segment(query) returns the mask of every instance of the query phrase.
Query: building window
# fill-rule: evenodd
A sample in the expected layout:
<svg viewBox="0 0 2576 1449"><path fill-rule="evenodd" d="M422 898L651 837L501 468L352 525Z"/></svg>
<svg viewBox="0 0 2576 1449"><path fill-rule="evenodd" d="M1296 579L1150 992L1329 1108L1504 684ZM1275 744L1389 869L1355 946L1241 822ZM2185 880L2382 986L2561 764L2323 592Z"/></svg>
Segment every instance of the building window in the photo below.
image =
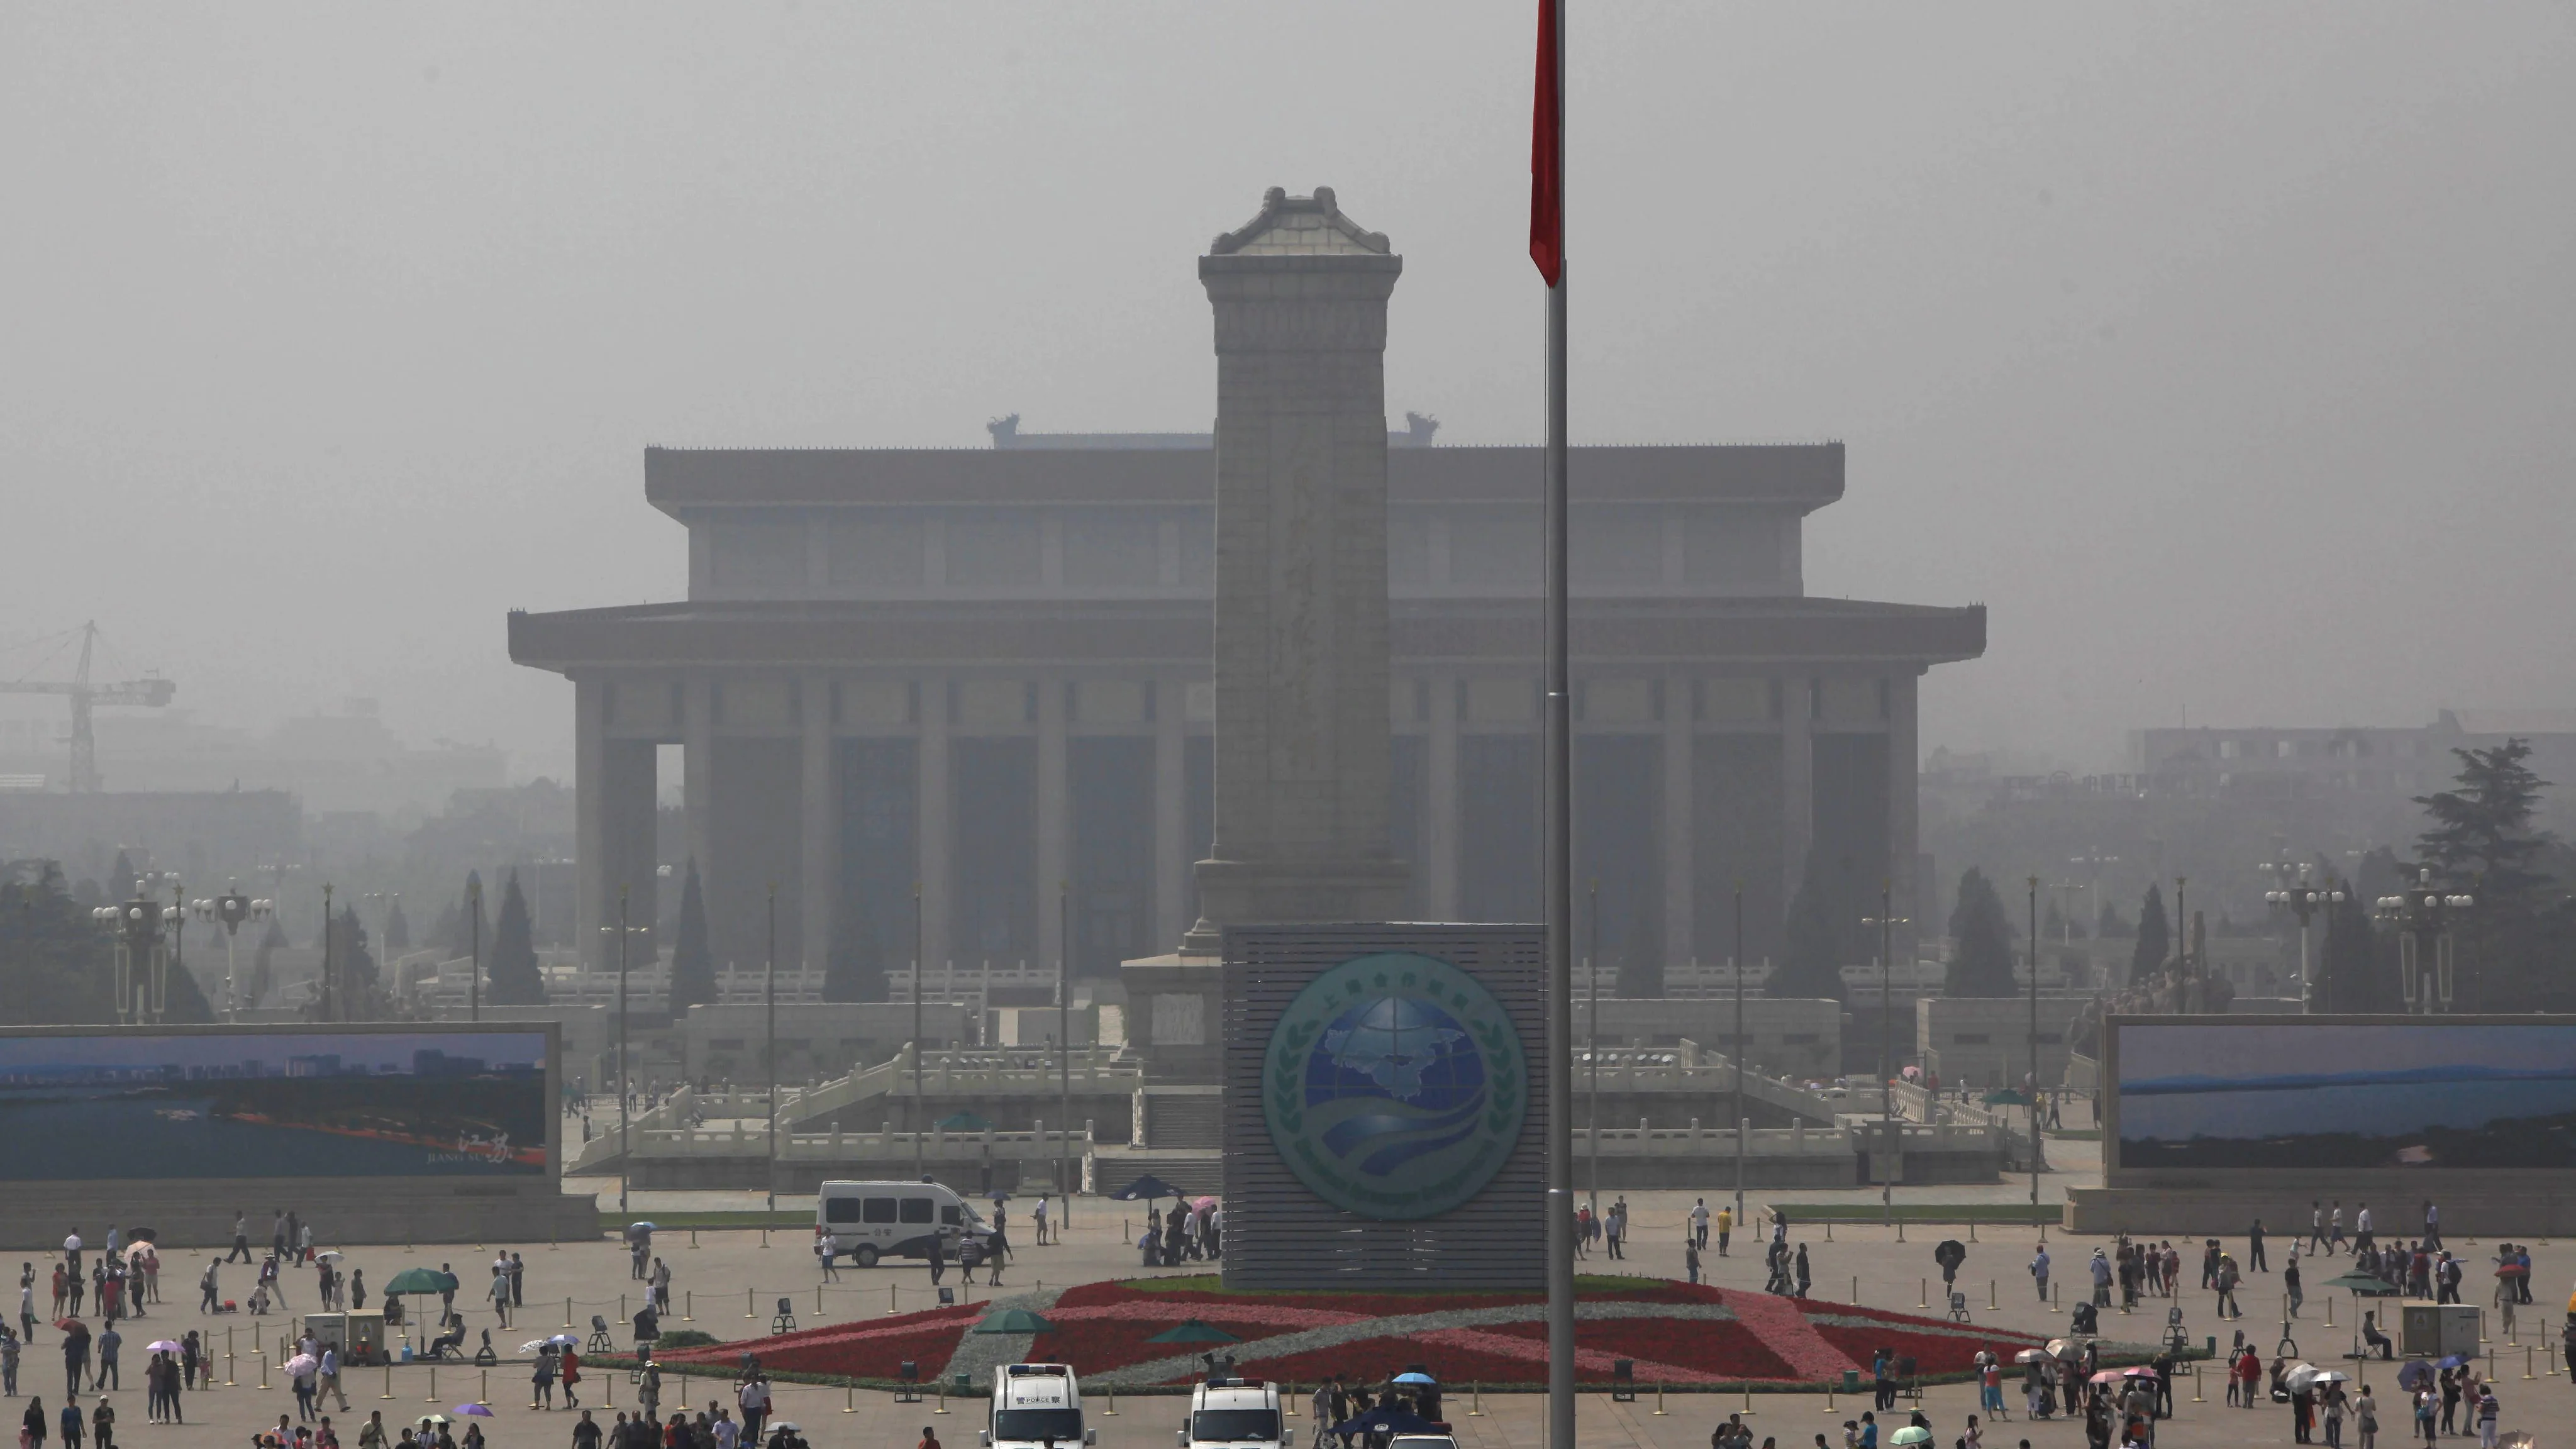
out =
<svg viewBox="0 0 2576 1449"><path fill-rule="evenodd" d="M945 531L946 578L950 587L1033 589L1040 580L1040 530L1036 519L1023 514L999 514L991 516L951 516Z"/></svg>
<svg viewBox="0 0 2576 1449"><path fill-rule="evenodd" d="M1134 509L1084 509L1067 514L1063 532L1063 572L1066 585L1081 588L1129 588L1160 585L1157 551L1158 522L1148 514Z"/></svg>
<svg viewBox="0 0 2576 1449"><path fill-rule="evenodd" d="M922 587L925 577L925 543L923 522L917 517L893 516L836 521L829 533L829 578L833 585L852 588L913 590Z"/></svg>

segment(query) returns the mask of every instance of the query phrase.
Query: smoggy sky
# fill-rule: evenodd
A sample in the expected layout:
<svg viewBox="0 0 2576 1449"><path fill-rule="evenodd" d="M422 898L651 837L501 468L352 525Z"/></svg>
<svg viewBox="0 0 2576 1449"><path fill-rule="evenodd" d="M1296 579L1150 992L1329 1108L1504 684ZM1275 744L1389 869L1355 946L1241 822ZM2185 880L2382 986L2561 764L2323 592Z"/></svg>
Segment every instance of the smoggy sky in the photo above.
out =
<svg viewBox="0 0 2576 1449"><path fill-rule="evenodd" d="M634 603L683 590L681 531L640 500L646 443L983 446L986 418L1019 410L1032 430L1204 429L1214 409L1208 316L1193 258L1273 186L1326 185L1405 256L1388 356L1389 408L1438 414L1444 442L1533 442L1540 431L1541 290L1524 254L1532 4L1104 4L0 7L0 519L0 678L15 642L97 617L123 669L161 668L204 719L252 726L368 694L407 739L498 740L523 774L568 765L570 689L505 660L503 611ZM2576 705L2576 501L2575 11L2563 5L1732 5L1573 0L1569 219L1577 442L1845 439L1850 493L1809 527L1811 592L1991 607L1988 657L1932 673L1922 743L2048 750L2079 766L2119 768L2125 729L2164 722L2421 724L2438 705Z"/></svg>

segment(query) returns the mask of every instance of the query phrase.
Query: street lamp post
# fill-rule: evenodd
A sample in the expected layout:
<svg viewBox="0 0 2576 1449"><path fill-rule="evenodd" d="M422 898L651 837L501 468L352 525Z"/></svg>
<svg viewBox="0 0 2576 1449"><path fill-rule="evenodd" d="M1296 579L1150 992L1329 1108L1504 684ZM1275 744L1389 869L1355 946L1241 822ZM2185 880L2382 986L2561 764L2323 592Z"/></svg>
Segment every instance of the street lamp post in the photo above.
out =
<svg viewBox="0 0 2576 1449"><path fill-rule="evenodd" d="M1059 1024L1057 1035L1060 1075L1060 1098L1058 1184L1066 1203L1064 1222L1069 1226L1069 1205L1075 1186L1070 1159L1069 1140L1070 1117L1069 1024L1070 992L1070 954L1073 944L1070 919L1069 883L1059 882L1059 979L1057 985Z"/></svg>
<svg viewBox="0 0 2576 1449"><path fill-rule="evenodd" d="M1744 1013L1745 998L1743 936L1743 889L1740 880L1735 884L1733 900L1733 976L1735 1029L1732 1057L1733 1114L1736 1128L1736 1163L1733 1222L1740 1227L1746 1223L1745 1213L1748 1119L1745 1112L1743 1072L1746 1037Z"/></svg>
<svg viewBox="0 0 2576 1449"><path fill-rule="evenodd" d="M629 1102L629 943L635 935L648 931L650 927L634 927L629 924L629 887L620 885L617 926L599 928L604 932L614 932L618 938L617 965L617 1066L618 1108L619 1210L622 1216L629 1208Z"/></svg>
<svg viewBox="0 0 2576 1449"><path fill-rule="evenodd" d="M765 978L766 1038L764 1056L767 1067L768 1132L767 1137L766 1207L770 1213L775 1214L775 1179L777 1156L778 1093L776 1046L776 909L777 887L773 881L768 887L766 901L766 963Z"/></svg>
<svg viewBox="0 0 2576 1449"><path fill-rule="evenodd" d="M228 890L223 896L195 901L194 908L200 920L223 925L226 934L227 962L224 1009L227 1021L238 1021L237 971L237 934L239 926L249 920L266 920L273 913L273 903L266 899L254 899L243 894L236 880L228 882Z"/></svg>
<svg viewBox="0 0 2576 1449"><path fill-rule="evenodd" d="M481 883L478 875L468 881L467 888L469 923L469 1020L479 1023L480 974L480 928L483 917L481 906Z"/></svg>
<svg viewBox="0 0 2576 1449"><path fill-rule="evenodd" d="M2041 1072L2039 1049L2039 938L2037 902L2040 880L2034 875L2028 878L2030 943L2029 962L2029 1022L2028 1055L2030 1071L2027 1087L2031 1135L2031 1203L2035 1210L2039 1201L2041 1174L2045 1167L2039 1099Z"/></svg>
<svg viewBox="0 0 2576 1449"><path fill-rule="evenodd" d="M915 934L912 980L912 1027L910 1045L912 1061L912 1098L908 1116L915 1147L915 1177L924 1177L925 1154L921 1119L924 1113L922 1063L922 993L926 964L923 958L924 929L922 891L917 880L912 891Z"/></svg>
<svg viewBox="0 0 2576 1449"><path fill-rule="evenodd" d="M2304 1015L2316 1011L2314 987L2315 968L2311 951L2311 924L2317 912L2346 899L2343 891L2330 885L2318 886L2310 883L2310 866L2304 863L2295 866L2295 881L2284 880L2282 887L2265 892L2265 899L2270 905L2286 908L2295 914L2299 926L2301 1011Z"/></svg>
<svg viewBox="0 0 2576 1449"><path fill-rule="evenodd" d="M2444 891L2435 884L2431 867L2423 867L2416 882L2398 893L2381 897L2376 902L2377 915L2399 931L2401 988L2409 1013L2431 1014L2450 1009L2454 996L2454 917L2464 917L2476 905L2474 895Z"/></svg>
<svg viewBox="0 0 2576 1449"><path fill-rule="evenodd" d="M1892 1224L1892 1193L1897 1137L1893 1115L1891 1034L1892 1026L1892 931L1895 924L1911 922L1892 916L1892 881L1883 879L1881 913L1875 917L1863 917L1862 925L1878 927L1881 934L1882 1019L1880 1037L1879 1068L1882 1096L1882 1121L1880 1129L1880 1147L1883 1158L1882 1185L1883 1224Z"/></svg>
<svg viewBox="0 0 2576 1449"><path fill-rule="evenodd" d="M1598 883L1596 878L1590 884L1588 898L1590 921L1587 960L1588 983L1587 1032L1587 1196L1594 1222L1600 1219L1598 1196L1599 1019L1600 981Z"/></svg>
<svg viewBox="0 0 2576 1449"><path fill-rule="evenodd" d="M318 1019L326 1023L333 1019L333 949L334 923L331 905L334 886L326 881L323 887L323 956L319 975Z"/></svg>

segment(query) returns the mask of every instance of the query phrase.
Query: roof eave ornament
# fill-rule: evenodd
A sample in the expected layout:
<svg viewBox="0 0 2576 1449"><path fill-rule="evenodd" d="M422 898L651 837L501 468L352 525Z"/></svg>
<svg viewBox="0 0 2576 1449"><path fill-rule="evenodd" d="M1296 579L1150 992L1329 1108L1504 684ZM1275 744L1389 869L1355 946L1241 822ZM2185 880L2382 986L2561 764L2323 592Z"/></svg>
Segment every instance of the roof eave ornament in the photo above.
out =
<svg viewBox="0 0 2576 1449"><path fill-rule="evenodd" d="M1265 190L1261 212L1239 229L1218 235L1210 244L1210 255L1232 255L1271 229L1279 216L1290 211L1319 211L1331 226L1360 248L1380 254L1391 253L1391 243L1385 233L1365 230L1338 210L1335 190L1329 186L1316 186L1311 197L1289 197L1283 187L1274 186Z"/></svg>

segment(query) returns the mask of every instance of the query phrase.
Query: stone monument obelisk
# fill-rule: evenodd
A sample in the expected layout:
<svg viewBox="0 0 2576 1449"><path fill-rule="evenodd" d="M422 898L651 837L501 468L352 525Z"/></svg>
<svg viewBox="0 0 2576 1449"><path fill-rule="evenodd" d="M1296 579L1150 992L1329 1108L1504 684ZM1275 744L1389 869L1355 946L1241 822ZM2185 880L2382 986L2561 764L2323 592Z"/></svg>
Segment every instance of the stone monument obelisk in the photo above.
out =
<svg viewBox="0 0 2576 1449"><path fill-rule="evenodd" d="M1218 950L1225 925L1390 920L1401 911L1409 875L1389 851L1390 705L1387 570L1387 437L1383 368L1388 300L1403 266L1383 234L1364 230L1342 214L1329 187L1302 198L1272 187L1252 221L1216 238L1198 268L1213 309L1219 385L1216 424L1214 848L1196 867L1202 914L1173 955L1128 963L1129 1036L1154 1078L1214 1082Z"/></svg>

